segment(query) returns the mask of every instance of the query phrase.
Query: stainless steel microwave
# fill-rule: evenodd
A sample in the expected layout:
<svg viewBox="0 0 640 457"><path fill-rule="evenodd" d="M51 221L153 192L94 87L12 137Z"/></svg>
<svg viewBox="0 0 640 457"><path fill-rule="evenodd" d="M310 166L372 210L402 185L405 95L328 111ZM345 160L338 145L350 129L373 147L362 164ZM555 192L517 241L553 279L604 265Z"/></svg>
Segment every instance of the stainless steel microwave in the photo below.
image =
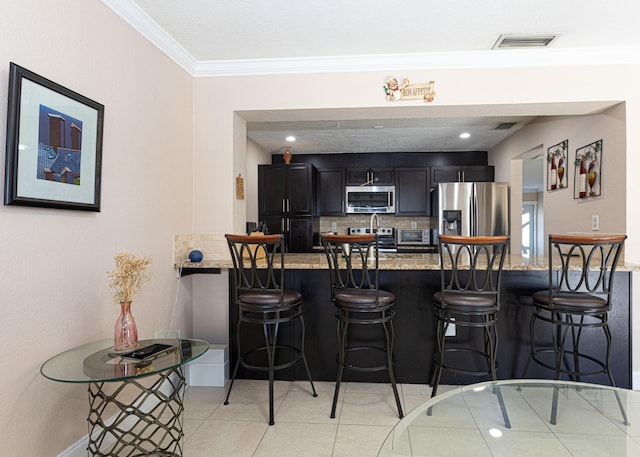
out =
<svg viewBox="0 0 640 457"><path fill-rule="evenodd" d="M395 186L346 186L346 213L395 213Z"/></svg>

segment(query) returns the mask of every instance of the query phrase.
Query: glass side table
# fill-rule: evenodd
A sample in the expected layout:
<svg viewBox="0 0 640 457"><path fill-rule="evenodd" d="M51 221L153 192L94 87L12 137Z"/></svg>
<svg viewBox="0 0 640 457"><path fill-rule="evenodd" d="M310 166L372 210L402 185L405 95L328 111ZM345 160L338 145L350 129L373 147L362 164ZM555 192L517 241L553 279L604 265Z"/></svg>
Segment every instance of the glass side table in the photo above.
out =
<svg viewBox="0 0 640 457"><path fill-rule="evenodd" d="M200 340L184 339L151 339L140 341L139 349L155 344L171 345L168 351L140 360L129 359L113 352L112 340L104 340L75 347L50 358L41 367L41 374L49 379L60 382L88 384L89 405L88 422L89 435L88 454L95 457L169 456L182 457L183 426L182 421L184 391L186 386L183 370L183 365L199 357L209 349L209 343ZM121 383L105 389L105 383Z"/></svg>
<svg viewBox="0 0 640 457"><path fill-rule="evenodd" d="M421 404L399 421L386 439L377 457L427 457L448 455L459 457L545 456L562 457L640 457L640 430L638 422L640 415L640 392L600 385L558 380L534 380L521 379L480 383L461 387L438 395ZM497 389L501 390L506 411L510 419L508 428L496 394Z"/></svg>

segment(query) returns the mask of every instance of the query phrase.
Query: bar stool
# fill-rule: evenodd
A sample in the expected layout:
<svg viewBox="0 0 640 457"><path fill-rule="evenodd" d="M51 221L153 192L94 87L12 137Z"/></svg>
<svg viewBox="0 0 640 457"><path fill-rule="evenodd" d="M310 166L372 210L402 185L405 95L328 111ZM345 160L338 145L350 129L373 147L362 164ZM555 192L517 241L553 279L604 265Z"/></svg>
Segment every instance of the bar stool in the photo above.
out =
<svg viewBox="0 0 640 457"><path fill-rule="evenodd" d="M338 355L337 356L338 370L330 418L335 418L335 414L340 387L345 369L362 372L387 371L395 398L399 419L404 416L397 389L393 365L393 356L394 334L393 320L395 316L395 295L387 291L379 289L379 261L377 236L373 234L363 235L336 235L324 234L322 240L330 269L331 299L335 306L335 314L337 321ZM361 326L380 325L383 332L383 338L378 345L369 341L356 344L352 329L352 325ZM384 360L379 366L364 362L361 357L356 363L357 356L365 353L384 354Z"/></svg>
<svg viewBox="0 0 640 457"><path fill-rule="evenodd" d="M531 361L554 371L557 380L566 375L572 380L580 382L582 378L606 375L610 384L616 386L610 368L612 336L608 324L608 313L611 308L614 274L627 235L566 235L550 234L548 241L549 263L549 288L533 294L533 313L530 323L530 352L521 377L525 377ZM605 344L603 353L597 354L588 351L594 349L593 345L581 344L582 332L589 329L602 329ZM535 328L538 320L551 325L551 347L536 340ZM550 423L556 424L557 406L557 390L555 390ZM618 394L615 394L625 423L628 423L626 414Z"/></svg>
<svg viewBox="0 0 640 457"><path fill-rule="evenodd" d="M237 359L224 404L228 405L230 395L239 367L268 373L269 381L269 426L274 424L273 388L275 372L291 367L302 360L311 385L313 398L317 396L304 350L305 328L302 312L302 298L299 292L284 288L284 253L283 238L282 234L274 235L250 236L225 234L233 262L234 304L238 306L239 316L236 335ZM262 326L264 338L264 345L247 349L242 349L241 338L241 330L244 324ZM301 329L301 337L299 346L279 344L278 339L281 325L295 321L299 322ZM282 352L288 353L290 357L277 357ZM256 354L266 354L266 360L262 357L256 357Z"/></svg>
<svg viewBox="0 0 640 457"><path fill-rule="evenodd" d="M441 271L441 289L433 294L434 315L436 322L436 349L433 359L433 371L431 379L432 397L436 396L443 370L474 376L490 376L492 380L497 380L496 358L498 343L497 321L500 308L500 289L504 260L509 240L509 236L455 236L441 235L439 239ZM456 337L447 337L447 329L454 324L457 331L465 329L468 335L464 335L456 343ZM482 331L483 343L482 348L472 345L471 334L474 330ZM506 427L511 428L500 390L496 390Z"/></svg>

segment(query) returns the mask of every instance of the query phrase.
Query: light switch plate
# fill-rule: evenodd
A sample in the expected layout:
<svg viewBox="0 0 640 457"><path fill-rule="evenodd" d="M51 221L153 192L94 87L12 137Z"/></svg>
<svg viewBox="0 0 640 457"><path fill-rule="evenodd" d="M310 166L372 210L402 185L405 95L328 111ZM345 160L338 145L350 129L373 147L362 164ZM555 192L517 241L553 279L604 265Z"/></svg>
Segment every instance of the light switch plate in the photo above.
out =
<svg viewBox="0 0 640 457"><path fill-rule="evenodd" d="M599 216L597 215L592 215L591 225L591 229L594 231L598 231L599 229Z"/></svg>

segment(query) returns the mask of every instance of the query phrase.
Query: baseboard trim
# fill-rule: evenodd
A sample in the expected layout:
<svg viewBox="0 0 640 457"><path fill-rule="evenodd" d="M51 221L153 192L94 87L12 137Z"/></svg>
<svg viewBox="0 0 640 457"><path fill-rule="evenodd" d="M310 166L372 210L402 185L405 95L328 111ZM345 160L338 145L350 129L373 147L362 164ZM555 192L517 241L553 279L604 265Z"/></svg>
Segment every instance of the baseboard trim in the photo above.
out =
<svg viewBox="0 0 640 457"><path fill-rule="evenodd" d="M71 446L63 451L55 457L87 457L88 438L88 434L87 434Z"/></svg>

